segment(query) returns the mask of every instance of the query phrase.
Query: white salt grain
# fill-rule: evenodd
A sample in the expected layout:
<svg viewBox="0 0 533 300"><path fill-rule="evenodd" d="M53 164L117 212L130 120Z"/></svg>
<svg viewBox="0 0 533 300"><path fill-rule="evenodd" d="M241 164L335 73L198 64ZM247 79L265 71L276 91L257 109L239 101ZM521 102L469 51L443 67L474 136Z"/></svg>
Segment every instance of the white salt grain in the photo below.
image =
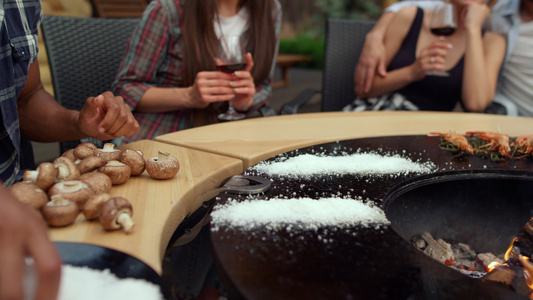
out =
<svg viewBox="0 0 533 300"><path fill-rule="evenodd" d="M150 282L141 279L129 278L120 279L108 270L97 270L86 267L79 267L68 265L63 265L59 295L58 300L85 300L126 299L155 300L164 299L158 286Z"/></svg>
<svg viewBox="0 0 533 300"><path fill-rule="evenodd" d="M326 156L306 154L299 155L282 161L268 161L262 162L251 168L269 175L290 176L302 176L318 174L378 174L405 173L429 173L435 168L434 164L430 162L422 163L414 162L398 155L385 156L373 153L359 153L355 154L340 156Z"/></svg>
<svg viewBox="0 0 533 300"><path fill-rule="evenodd" d="M326 226L345 227L355 225L366 227L379 224L386 225L390 223L381 209L371 204L366 204L359 200L335 198L324 198L317 200L308 198L286 199L279 199L275 198L267 201L263 200L248 200L241 202L233 201L218 207L211 213L213 229L217 230L219 225L223 224L227 226L240 227L245 230L252 230L265 225L269 228L278 228L282 225L291 224L297 224L304 229L315 229Z"/></svg>

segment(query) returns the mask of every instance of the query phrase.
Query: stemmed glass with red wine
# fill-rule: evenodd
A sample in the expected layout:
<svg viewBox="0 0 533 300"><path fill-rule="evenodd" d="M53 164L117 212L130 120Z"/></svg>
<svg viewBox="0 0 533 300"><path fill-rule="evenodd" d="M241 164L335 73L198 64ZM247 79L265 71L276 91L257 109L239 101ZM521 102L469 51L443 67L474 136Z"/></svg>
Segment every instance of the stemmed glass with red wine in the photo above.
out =
<svg viewBox="0 0 533 300"><path fill-rule="evenodd" d="M217 69L228 74L232 74L236 71L244 69L246 66L245 52L238 36L232 35L227 36L221 36L217 56ZM245 115L236 111L233 106L233 100L229 100L229 107L227 111L218 115L218 119L224 121L240 120L245 118Z"/></svg>
<svg viewBox="0 0 533 300"><path fill-rule="evenodd" d="M455 33L457 24L454 6L450 2L446 1L435 8L430 24L430 31L435 35L440 37L444 37L449 36ZM449 76L449 72L438 70L427 71L426 75L443 76Z"/></svg>

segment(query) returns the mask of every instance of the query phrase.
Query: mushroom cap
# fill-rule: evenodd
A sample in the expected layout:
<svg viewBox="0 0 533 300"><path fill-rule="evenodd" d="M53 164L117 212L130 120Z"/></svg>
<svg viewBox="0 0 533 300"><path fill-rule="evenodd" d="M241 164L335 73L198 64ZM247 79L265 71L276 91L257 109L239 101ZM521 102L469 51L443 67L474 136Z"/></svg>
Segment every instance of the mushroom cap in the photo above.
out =
<svg viewBox="0 0 533 300"><path fill-rule="evenodd" d="M110 178L106 174L98 172L90 172L88 173L82 174L79 178L79 180L84 182L88 184L95 192L97 194L98 194L110 191L112 187L112 182Z"/></svg>
<svg viewBox="0 0 533 300"><path fill-rule="evenodd" d="M91 189L87 183L77 180L73 180L71 181L63 181L55 184L49 189L48 193L50 197L60 194L64 199L72 201L78 205L79 210L83 209L84 206L89 197L96 193Z"/></svg>
<svg viewBox="0 0 533 300"><path fill-rule="evenodd" d="M97 148L98 147L94 144L90 142L84 142L80 143L77 147L88 147L92 149L92 150L96 150Z"/></svg>
<svg viewBox="0 0 533 300"><path fill-rule="evenodd" d="M74 155L74 148L72 149L70 149L64 152L61 156L62 157L63 157L67 158L73 162L77 161L76 160L76 157Z"/></svg>
<svg viewBox="0 0 533 300"><path fill-rule="evenodd" d="M48 162L42 162L35 171L29 170L25 171L23 179L25 181L30 181L35 183L38 187L44 191L48 190L49 187L55 183L56 178L58 174L58 170L56 168L52 163Z"/></svg>
<svg viewBox="0 0 533 300"><path fill-rule="evenodd" d="M129 149L125 149L127 150L122 151L119 157L119 161L131 167L131 175L133 176L137 176L143 173L145 169L145 160L143 156L141 151Z"/></svg>
<svg viewBox="0 0 533 300"><path fill-rule="evenodd" d="M23 182L18 182L10 186L8 189L19 201L25 203L38 210L42 208L49 200L48 195L34 183L30 182L22 181Z"/></svg>
<svg viewBox="0 0 533 300"><path fill-rule="evenodd" d="M125 213L131 217L133 213L133 209L130 202L126 198L120 197L115 197L108 200L101 205L99 211L99 219L104 229L109 230L116 230L121 228L122 226L118 221L119 216L123 213Z"/></svg>
<svg viewBox="0 0 533 300"><path fill-rule="evenodd" d="M103 158L107 161L117 160L118 162L121 151L122 150L116 149L115 150L115 145L111 143L105 143L102 149L97 149L95 150L96 156L98 156Z"/></svg>
<svg viewBox="0 0 533 300"><path fill-rule="evenodd" d="M94 156L87 156L78 163L77 166L80 172L80 174L84 174L95 170L102 166L104 166L107 162L106 160L100 157Z"/></svg>
<svg viewBox="0 0 533 300"><path fill-rule="evenodd" d="M78 145L74 150L73 154L76 158L81 160L87 157L91 156L95 156L95 152L93 148L86 146Z"/></svg>
<svg viewBox="0 0 533 300"><path fill-rule="evenodd" d="M77 205L73 202L69 200L65 199L60 195L54 195L51 199L47 204L43 206L42 211L43 216L47 223L51 226L56 227L60 227L69 225L73 223L76 219L78 215L79 211Z"/></svg>
<svg viewBox="0 0 533 300"><path fill-rule="evenodd" d="M159 151L158 157L153 157L147 160L146 161L146 170L150 176L156 179L168 179L174 177L178 172L180 168L179 162L176 158L171 156L165 152Z"/></svg>
<svg viewBox="0 0 533 300"><path fill-rule="evenodd" d="M126 182L130 178L131 174L131 168L127 165L118 161L113 160L107 162L107 164L99 168L98 171L107 175L111 180L113 185L118 185Z"/></svg>
<svg viewBox="0 0 533 300"><path fill-rule="evenodd" d="M69 159L65 157L60 157L56 159L55 159L53 163L56 168L58 169L58 173L57 180L60 181L76 180L80 175L80 172L77 167L75 163Z"/></svg>
<svg viewBox="0 0 533 300"><path fill-rule="evenodd" d="M85 204L85 205L83 209L83 213L86 219L89 220L95 219L98 215L100 206L108 200L112 198L110 194L106 193L102 193L100 194L94 195L89 198Z"/></svg>

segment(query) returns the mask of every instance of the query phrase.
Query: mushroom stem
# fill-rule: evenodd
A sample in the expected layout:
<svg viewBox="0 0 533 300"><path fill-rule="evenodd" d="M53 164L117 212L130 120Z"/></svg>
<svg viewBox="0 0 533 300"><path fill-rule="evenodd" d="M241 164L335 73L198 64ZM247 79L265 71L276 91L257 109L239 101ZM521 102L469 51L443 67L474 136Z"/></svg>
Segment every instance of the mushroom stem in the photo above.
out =
<svg viewBox="0 0 533 300"><path fill-rule="evenodd" d="M50 202L52 202L54 206L63 206L68 205L71 201L62 197L62 196L58 194L59 195L55 195L51 196L51 198Z"/></svg>
<svg viewBox="0 0 533 300"><path fill-rule="evenodd" d="M158 161L167 161L171 160L169 158L169 153L161 151L159 151L158 154Z"/></svg>
<svg viewBox="0 0 533 300"><path fill-rule="evenodd" d="M125 212L122 212L117 218L117 223L121 225L126 233L132 232L131 231L134 225L134 223L129 214Z"/></svg>
<svg viewBox="0 0 533 300"><path fill-rule="evenodd" d="M31 170L27 171L23 174L26 176L25 180L28 181L35 182L37 179L39 172L38 170Z"/></svg>
<svg viewBox="0 0 533 300"><path fill-rule="evenodd" d="M104 144L102 149L105 151L110 150L114 150L115 145L112 143L106 143Z"/></svg>

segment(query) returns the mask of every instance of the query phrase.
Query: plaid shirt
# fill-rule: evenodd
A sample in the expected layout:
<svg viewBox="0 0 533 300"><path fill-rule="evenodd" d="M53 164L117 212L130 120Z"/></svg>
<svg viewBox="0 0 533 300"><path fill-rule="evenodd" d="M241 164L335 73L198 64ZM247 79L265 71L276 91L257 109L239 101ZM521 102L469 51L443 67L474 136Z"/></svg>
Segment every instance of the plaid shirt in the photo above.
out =
<svg viewBox="0 0 533 300"><path fill-rule="evenodd" d="M185 0L153 0L145 11L139 26L132 34L126 53L116 80L113 85L116 93L124 98L126 103L134 109L146 91L151 87L183 87L183 71L182 67L183 53L181 30L179 26L183 11L182 6ZM125 143L143 139L153 139L159 135L185 129L189 126L188 121L190 110L186 109L182 109L171 112L163 113L143 113L133 112L141 127L138 133L124 140ZM265 103L271 95L271 87L275 66L275 59L273 59L270 75L262 84L258 85L252 109L256 109ZM281 25L281 5L276 1L276 11L272 12L275 18L276 36L279 44L279 36Z"/></svg>
<svg viewBox="0 0 533 300"><path fill-rule="evenodd" d="M25 84L29 67L36 59L38 50L37 40L38 30L42 16L40 0L1 0L0 5L0 131L0 178L7 186L16 181L21 170L24 166L23 162L25 157L21 157L25 152L29 142L21 138L17 108L17 100ZM34 157L28 157L32 162Z"/></svg>

